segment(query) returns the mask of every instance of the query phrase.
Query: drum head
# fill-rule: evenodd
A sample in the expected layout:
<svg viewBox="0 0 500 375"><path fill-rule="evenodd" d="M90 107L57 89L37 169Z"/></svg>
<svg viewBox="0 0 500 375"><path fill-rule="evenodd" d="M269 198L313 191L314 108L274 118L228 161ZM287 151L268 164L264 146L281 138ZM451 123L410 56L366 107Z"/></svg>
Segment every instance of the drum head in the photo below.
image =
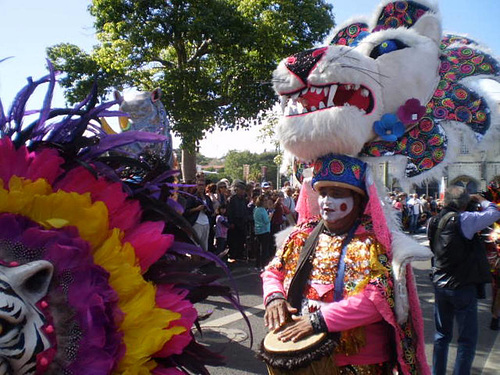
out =
<svg viewBox="0 0 500 375"><path fill-rule="evenodd" d="M316 345L320 342L325 339L327 333L321 333L312 335L300 340L296 342L289 341L285 342L279 340L278 336L281 331L275 333L271 330L266 336L263 342L263 346L267 351L277 353L290 353L296 351L301 351ZM292 325L296 323L291 323L284 326L287 327Z"/></svg>

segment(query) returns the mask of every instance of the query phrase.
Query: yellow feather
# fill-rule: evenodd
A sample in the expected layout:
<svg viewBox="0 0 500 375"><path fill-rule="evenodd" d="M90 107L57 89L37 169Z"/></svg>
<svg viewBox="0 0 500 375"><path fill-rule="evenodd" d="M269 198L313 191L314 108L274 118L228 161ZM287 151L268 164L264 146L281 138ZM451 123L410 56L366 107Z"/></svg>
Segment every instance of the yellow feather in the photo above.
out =
<svg viewBox="0 0 500 375"><path fill-rule="evenodd" d="M116 134L118 133L114 131L108 123L106 119L103 116L101 119L100 117L101 125L102 129L108 134Z"/></svg>

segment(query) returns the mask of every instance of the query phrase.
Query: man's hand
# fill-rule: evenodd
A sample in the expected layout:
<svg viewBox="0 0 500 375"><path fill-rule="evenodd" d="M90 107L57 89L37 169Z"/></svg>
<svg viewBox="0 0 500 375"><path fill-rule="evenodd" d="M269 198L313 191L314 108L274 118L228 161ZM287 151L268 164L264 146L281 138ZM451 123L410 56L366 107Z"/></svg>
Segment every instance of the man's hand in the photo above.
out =
<svg viewBox="0 0 500 375"><path fill-rule="evenodd" d="M314 331L310 321L309 316L292 316L294 323L288 326L281 331L278 335L279 339L284 342L290 341L295 342L301 339L311 335L315 332Z"/></svg>
<svg viewBox="0 0 500 375"><path fill-rule="evenodd" d="M297 309L292 307L285 299L276 299L269 303L266 307L265 316L264 315L265 326L270 330L277 330L285 324L286 322L291 320L291 314L297 313Z"/></svg>

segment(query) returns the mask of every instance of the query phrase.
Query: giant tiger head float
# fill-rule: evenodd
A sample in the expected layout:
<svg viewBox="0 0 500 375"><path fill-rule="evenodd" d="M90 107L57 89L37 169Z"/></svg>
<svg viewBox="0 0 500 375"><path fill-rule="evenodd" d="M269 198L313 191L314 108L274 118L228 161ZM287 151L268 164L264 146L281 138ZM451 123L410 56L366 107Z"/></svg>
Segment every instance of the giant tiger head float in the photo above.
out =
<svg viewBox="0 0 500 375"><path fill-rule="evenodd" d="M430 171L439 172L442 167L454 159L452 150L463 135L478 144L486 135L497 133L496 103L474 86L474 82L482 78L499 80L500 64L469 38L453 35L442 35L440 17L435 5L427 1L383 1L372 20L353 19L333 31L325 46L302 52L284 59L279 65L273 76L275 89L279 95L284 113L277 130L278 136L284 147L299 159L309 161L331 152L356 156L379 157L390 156L393 162L399 162L398 179L408 177L417 183L433 175Z"/></svg>

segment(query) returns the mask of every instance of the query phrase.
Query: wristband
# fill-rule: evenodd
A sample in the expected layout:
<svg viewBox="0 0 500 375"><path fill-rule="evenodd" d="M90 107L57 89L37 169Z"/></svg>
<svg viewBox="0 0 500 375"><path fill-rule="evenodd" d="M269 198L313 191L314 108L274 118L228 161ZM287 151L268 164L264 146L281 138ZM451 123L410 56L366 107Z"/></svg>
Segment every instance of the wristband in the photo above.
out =
<svg viewBox="0 0 500 375"><path fill-rule="evenodd" d="M276 292L271 294L266 298L265 305L266 308L272 301L279 299L283 299L284 300L285 298L282 292Z"/></svg>
<svg viewBox="0 0 500 375"><path fill-rule="evenodd" d="M315 334L319 333L328 332L328 328L321 312L321 310L317 310L316 312L309 314L310 323L311 323L313 330Z"/></svg>

